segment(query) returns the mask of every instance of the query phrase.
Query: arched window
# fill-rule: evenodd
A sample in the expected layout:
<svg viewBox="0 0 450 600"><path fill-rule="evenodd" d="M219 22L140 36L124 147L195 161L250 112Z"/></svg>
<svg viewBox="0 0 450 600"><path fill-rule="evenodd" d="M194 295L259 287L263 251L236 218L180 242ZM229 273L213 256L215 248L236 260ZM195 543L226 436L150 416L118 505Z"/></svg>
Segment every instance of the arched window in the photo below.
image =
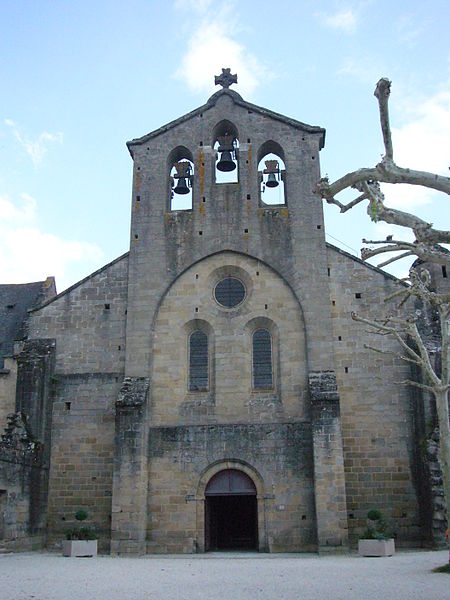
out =
<svg viewBox="0 0 450 600"><path fill-rule="evenodd" d="M252 356L253 362L252 366L253 380L253 389L265 389L273 387L273 372L272 349L272 341L270 332L267 329L261 328L254 331L252 338Z"/></svg>
<svg viewBox="0 0 450 600"><path fill-rule="evenodd" d="M208 379L208 338L207 334L200 330L196 330L189 336L189 391L207 391L209 382Z"/></svg>
<svg viewBox="0 0 450 600"><path fill-rule="evenodd" d="M187 148L180 146L171 152L169 159L169 177L170 211L181 210L191 210L193 206L193 200L192 189L194 177L194 166L191 153Z"/></svg>
<svg viewBox="0 0 450 600"><path fill-rule="evenodd" d="M273 141L268 141L262 145L258 153L258 172L260 184L260 197L262 204L269 205L282 205L286 204L285 186L285 171L284 154L283 150L279 144Z"/></svg>
<svg viewBox="0 0 450 600"><path fill-rule="evenodd" d="M214 134L213 145L216 152L215 173L215 183L233 183L238 182L239 177L238 173L239 169L238 164L238 150L239 146L237 130L233 124L228 121L224 120L215 127Z"/></svg>

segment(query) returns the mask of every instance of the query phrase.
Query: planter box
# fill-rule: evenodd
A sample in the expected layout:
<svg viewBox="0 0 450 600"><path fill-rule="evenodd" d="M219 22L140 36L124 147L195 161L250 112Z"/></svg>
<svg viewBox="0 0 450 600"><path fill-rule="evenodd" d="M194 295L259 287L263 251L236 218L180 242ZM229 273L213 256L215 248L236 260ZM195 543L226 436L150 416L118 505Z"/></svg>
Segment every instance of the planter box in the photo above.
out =
<svg viewBox="0 0 450 600"><path fill-rule="evenodd" d="M393 556L395 553L395 546L394 539L383 540L367 539L361 539L358 543L358 551L360 556L373 557L380 557Z"/></svg>
<svg viewBox="0 0 450 600"><path fill-rule="evenodd" d="M93 557L97 556L97 540L64 540L62 548L63 548L63 556L68 557Z"/></svg>

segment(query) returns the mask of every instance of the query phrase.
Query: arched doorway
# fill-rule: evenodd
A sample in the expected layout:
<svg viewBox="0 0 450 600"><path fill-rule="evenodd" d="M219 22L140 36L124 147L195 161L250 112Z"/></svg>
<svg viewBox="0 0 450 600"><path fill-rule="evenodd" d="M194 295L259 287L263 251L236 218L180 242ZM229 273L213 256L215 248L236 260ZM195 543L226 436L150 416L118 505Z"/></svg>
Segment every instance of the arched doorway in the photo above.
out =
<svg viewBox="0 0 450 600"><path fill-rule="evenodd" d="M250 477L242 471L235 469L226 469L215 474L208 483L205 490L205 550L258 550L257 491L255 485Z"/></svg>

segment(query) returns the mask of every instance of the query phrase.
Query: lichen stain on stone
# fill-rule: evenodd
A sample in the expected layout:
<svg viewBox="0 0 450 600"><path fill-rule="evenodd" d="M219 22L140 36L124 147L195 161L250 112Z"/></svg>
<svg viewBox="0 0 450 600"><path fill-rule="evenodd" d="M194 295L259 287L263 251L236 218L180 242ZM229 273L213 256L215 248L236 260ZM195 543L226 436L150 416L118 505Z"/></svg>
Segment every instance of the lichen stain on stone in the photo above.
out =
<svg viewBox="0 0 450 600"><path fill-rule="evenodd" d="M284 219L287 219L289 215L289 211L287 207L283 207L282 209L281 207L281 214Z"/></svg>
<svg viewBox="0 0 450 600"><path fill-rule="evenodd" d="M250 144L248 148L247 156L248 164L248 170L250 173L251 168L252 158L252 145Z"/></svg>
<svg viewBox="0 0 450 600"><path fill-rule="evenodd" d="M247 203L247 210L248 218L250 221L251 207L251 203L249 200Z"/></svg>
<svg viewBox="0 0 450 600"><path fill-rule="evenodd" d="M205 204L202 200L199 205L199 207L200 215L204 218L206 213L205 208Z"/></svg>
<svg viewBox="0 0 450 600"><path fill-rule="evenodd" d="M200 192L200 196L204 196L204 181L205 175L204 158L204 154L203 150L200 150L198 156L198 173Z"/></svg>
<svg viewBox="0 0 450 600"><path fill-rule="evenodd" d="M261 219L263 215L263 210L262 208L258 208L258 218Z"/></svg>
<svg viewBox="0 0 450 600"><path fill-rule="evenodd" d="M140 191L141 178L140 174L141 175L139 171L137 171L136 174L136 192L139 193Z"/></svg>
<svg viewBox="0 0 450 600"><path fill-rule="evenodd" d="M167 227L169 223L169 213L166 212L164 215L165 226Z"/></svg>

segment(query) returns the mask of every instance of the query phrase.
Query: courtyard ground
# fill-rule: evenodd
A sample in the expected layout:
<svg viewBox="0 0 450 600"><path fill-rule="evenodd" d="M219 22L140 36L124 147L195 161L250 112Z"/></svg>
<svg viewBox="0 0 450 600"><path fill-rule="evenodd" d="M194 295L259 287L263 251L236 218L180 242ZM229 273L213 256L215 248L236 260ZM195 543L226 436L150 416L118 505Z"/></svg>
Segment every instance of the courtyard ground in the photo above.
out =
<svg viewBox="0 0 450 600"><path fill-rule="evenodd" d="M170 556L147 556L140 558L120 558L105 556L94 558L64 558L56 554L42 553L0 554L0 600L198 600L209 599L232 600L370 600L450 600L450 575L433 573L432 569L448 562L448 551L409 551L398 553L392 558L361 558L354 554L338 556L320 556L309 554L270 555L258 554L217 554Z"/></svg>

